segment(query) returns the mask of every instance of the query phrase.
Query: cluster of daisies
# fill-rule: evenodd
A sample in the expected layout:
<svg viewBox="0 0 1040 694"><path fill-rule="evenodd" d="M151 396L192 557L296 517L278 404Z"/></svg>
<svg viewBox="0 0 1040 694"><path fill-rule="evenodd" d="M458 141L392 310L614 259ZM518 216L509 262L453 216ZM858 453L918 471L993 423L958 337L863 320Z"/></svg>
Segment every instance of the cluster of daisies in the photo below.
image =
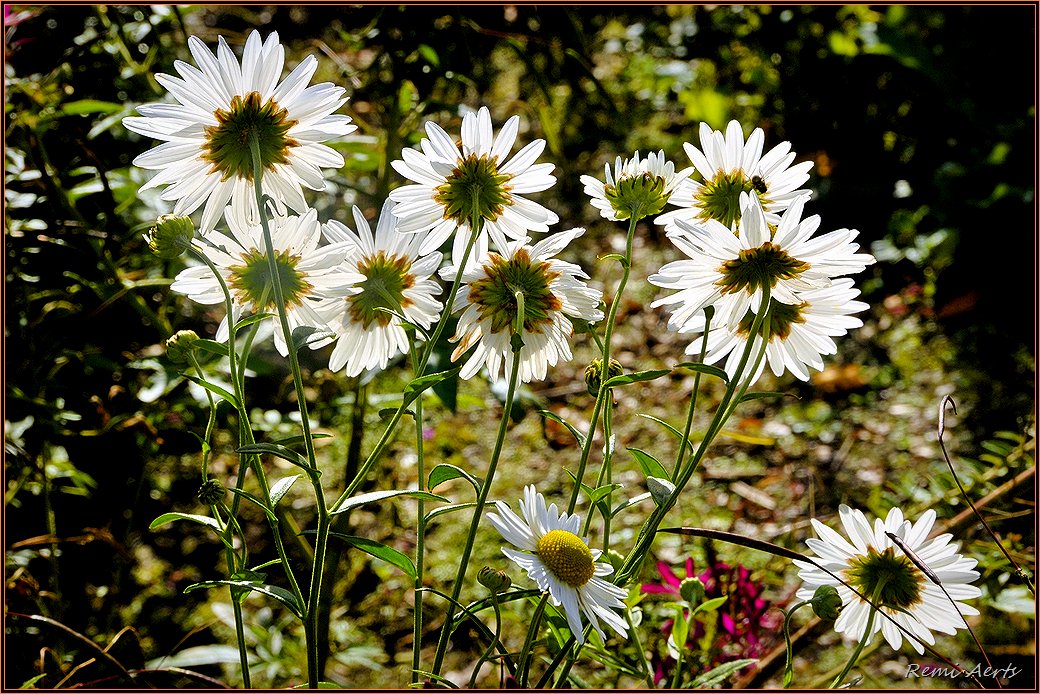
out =
<svg viewBox="0 0 1040 694"><path fill-rule="evenodd" d="M271 314L276 307L265 226L268 230L290 329L312 327L310 348L332 345L329 368L353 376L386 366L412 346L405 324L425 330L444 319L439 277L459 283L448 302L459 315L452 361L462 361L462 379L486 370L493 380L502 373L520 336L519 379L544 380L549 367L571 358L572 319L599 322L601 298L579 266L556 258L584 229L549 232L558 215L524 196L553 186L552 163L536 163L546 143L538 139L514 152L520 121L514 115L495 133L487 108L464 114L459 140L430 122L417 149L406 148L392 167L411 183L392 190L373 227L356 206L350 220L320 220L303 193L327 188L324 170L342 168L344 158L327 144L357 129L348 116L335 114L346 101L344 89L327 83L309 85L318 62L310 55L282 79L285 50L273 32L264 40L255 32L248 36L240 62L222 37L214 54L195 36L188 41L196 65L176 61L177 76L156 75L175 101L140 106L126 128L163 142L134 159L137 166L157 172L145 187L158 187L180 218L202 209L197 232L192 225L190 245L201 264L180 271L171 287L202 304L224 304L226 288L232 308L216 332L222 342L247 314ZM786 371L805 381L836 350L834 339L862 323L852 315L867 308L849 277L875 261L855 245L856 230L841 229L817 236L819 216L803 217L810 162L797 163L787 142L763 154L764 132L758 128L746 139L735 120L723 133L701 124L700 147L684 146L694 166L678 171L661 152L607 164L604 181L581 177L592 204L610 221L654 216L686 259L669 262L648 280L668 292L653 304L670 308L669 328L693 336L688 350L736 375L749 342L758 359L753 381L767 364L778 377ZM867 613L863 593L878 599L891 619L875 622L894 647L904 632L915 647L933 642L930 629L952 632L972 609L960 602L952 619L942 596L883 530L897 535L937 572L954 600L976 597L974 561L960 557L946 535L927 541L934 513L911 526L896 510L872 531L861 514L841 510L851 544L818 522L821 540L809 541L826 568L803 566L804 591L833 582L849 607L838 621L839 631L862 637ZM517 550L504 550L562 609L576 638L583 640L583 615L602 637L601 621L625 636L624 589L605 580L613 570L579 533L579 517L561 513L530 486L520 504L522 519L501 502L487 518ZM284 355L292 348L277 329L274 346ZM162 223L152 231L154 243L163 235ZM530 233L548 234L535 244ZM440 250L451 241L447 260Z"/></svg>

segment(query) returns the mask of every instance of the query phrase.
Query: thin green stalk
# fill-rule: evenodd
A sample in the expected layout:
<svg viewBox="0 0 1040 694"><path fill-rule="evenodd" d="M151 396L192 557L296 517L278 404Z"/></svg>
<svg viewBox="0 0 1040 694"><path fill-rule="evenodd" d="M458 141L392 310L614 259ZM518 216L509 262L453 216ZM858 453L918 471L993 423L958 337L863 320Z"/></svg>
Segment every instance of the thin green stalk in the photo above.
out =
<svg viewBox="0 0 1040 694"><path fill-rule="evenodd" d="M484 652L474 665L468 685L470 689L474 688L479 672L480 668L484 661L489 659L492 653L495 649L501 637L501 612L499 604L497 592L492 592L491 598L495 616L495 629L493 637L488 646Z"/></svg>
<svg viewBox="0 0 1040 694"><path fill-rule="evenodd" d="M625 616L628 626L628 630L641 663L643 671L646 677L646 681L648 688L652 689L656 688L653 676L653 672L640 639L638 631L633 623L630 610L625 610Z"/></svg>
<svg viewBox="0 0 1040 694"><path fill-rule="evenodd" d="M356 475L336 501L329 507L331 512L335 512L362 484L373 466L378 460L391 440L400 421L407 409L407 405L403 401L391 417L378 441L359 469ZM430 339L427 343L415 371L418 377L425 374L433 351L443 332L451 313L465 267L479 232L472 232L464 252L463 258L457 269L453 284L440 318ZM480 228L475 223L472 229Z"/></svg>
<svg viewBox="0 0 1040 694"><path fill-rule="evenodd" d="M701 375L701 371L695 371L694 382L684 430L679 443L675 466L670 480L675 483L681 469L687 448L693 450L689 440L695 411ZM715 307L710 306L705 309L705 325L702 337L702 343L699 362L703 364L707 348L707 343Z"/></svg>
<svg viewBox="0 0 1040 694"><path fill-rule="evenodd" d="M674 490L665 501L657 506L642 528L635 544L621 567L615 575L615 584L622 585L629 580L641 564L649 550L660 524L676 502L680 494L697 468L705 453L732 412L731 402L739 403L739 398L734 402L734 396L741 381L744 377L746 367L755 343L755 339L748 339L734 376L731 380L704 437L694 455L678 475ZM751 326L750 335L758 335L767 316L770 299L769 285L763 289L763 300ZM768 343L764 339L755 363L757 368ZM746 391L752 379L748 378L741 390L741 394ZM752 369L751 376L756 372Z"/></svg>
<svg viewBox="0 0 1040 694"><path fill-rule="evenodd" d="M451 597L439 641L433 669L434 674L439 674L446 651L455 611L455 604L459 598L477 533L503 447L517 387L520 357L520 349L515 347L510 368L508 386L501 419L496 440L486 476L481 485L469 530L452 590ZM524 314L522 310L522 294L518 294L521 308L517 310L521 320Z"/></svg>
<svg viewBox="0 0 1040 694"><path fill-rule="evenodd" d="M254 191L261 223L275 306L288 354L301 420L306 455L310 468L307 472L313 488L317 513L317 524L310 587L305 615L305 638L307 642L308 680L310 688L317 688L320 680L319 663L321 659L318 647L320 600L325 553L327 548L330 516L316 464L313 439L311 434L306 395L297 352L293 343L270 227L264 205L261 180L263 172L258 135L253 134L249 141L252 156Z"/></svg>
<svg viewBox="0 0 1040 694"><path fill-rule="evenodd" d="M638 210L633 210L630 221L626 239L626 248L622 276L611 303L606 320L602 348L601 382L585 443L582 449L577 472L575 485L567 509L568 514L573 513L581 490L581 485L589 458L600 414L608 397L612 397L610 389L604 385L609 380L608 376L611 353L611 344L614 327L622 296L630 275L633 244L635 232L639 217Z"/></svg>
<svg viewBox="0 0 1040 694"><path fill-rule="evenodd" d="M519 687L524 689L529 681L529 666L533 649L533 645L538 631L538 625L542 619L549 595L548 593L543 593L536 607L528 630L525 639L519 658L517 666L517 674Z"/></svg>
<svg viewBox="0 0 1040 694"><path fill-rule="evenodd" d="M864 632L847 664L841 672L830 685L831 690L839 687L856 663L866 643L873 632L873 627L875 618L878 612L876 605L880 599L881 593L887 581L887 577L881 577L876 587L871 600L871 607L869 612L866 626Z"/></svg>
<svg viewBox="0 0 1040 694"><path fill-rule="evenodd" d="M783 679L783 688L788 688L790 684L793 670L793 649L790 634L790 621L796 611L805 606L811 604L811 601L802 601L797 603L788 610L784 612L784 619L782 629L785 641L785 665Z"/></svg>
<svg viewBox="0 0 1040 694"><path fill-rule="evenodd" d="M416 570L413 616L412 684L418 684L421 668L421 647L424 591L421 590L424 581L425 537L426 530L425 513L425 502L420 498L417 503L416 550L415 566ZM416 451L419 489L425 486L424 438L424 419L422 403L422 397L418 397L414 404L416 431ZM419 369L418 356L414 339L409 341L411 358L414 371ZM496 617L498 616L497 597L495 601ZM494 646L494 640L489 647L489 652ZM474 669L474 676L479 665ZM499 633L496 629L496 639Z"/></svg>

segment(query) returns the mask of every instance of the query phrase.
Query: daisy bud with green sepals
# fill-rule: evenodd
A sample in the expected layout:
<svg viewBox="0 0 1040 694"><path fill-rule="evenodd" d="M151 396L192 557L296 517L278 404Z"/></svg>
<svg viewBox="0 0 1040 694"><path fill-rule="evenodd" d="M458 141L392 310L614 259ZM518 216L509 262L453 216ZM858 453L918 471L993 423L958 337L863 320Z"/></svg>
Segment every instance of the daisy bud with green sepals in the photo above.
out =
<svg viewBox="0 0 1040 694"><path fill-rule="evenodd" d="M605 165L605 183L587 175L582 176L580 180L585 185L584 192L590 196L592 205L600 210L601 216L612 221L626 220L634 216L639 219L659 213L668 201L672 193L693 171L692 167L676 172L673 162L665 160L663 150L656 153L650 153L646 159L641 159L638 150L631 159L623 160L618 156L612 174L609 164Z"/></svg>
<svg viewBox="0 0 1040 694"><path fill-rule="evenodd" d="M706 592L706 588L703 582L697 577L688 577L681 582L679 590L682 597L690 606L695 607L699 605L704 598Z"/></svg>
<svg viewBox="0 0 1040 694"><path fill-rule="evenodd" d="M195 344L200 338L195 331L189 330L181 330L166 340L166 352L169 359L175 363L186 363L195 350Z"/></svg>
<svg viewBox="0 0 1040 694"><path fill-rule="evenodd" d="M503 593L508 590L511 585L511 579L505 571L493 569L491 566L484 566L478 574L478 582L493 594Z"/></svg>
<svg viewBox="0 0 1040 694"><path fill-rule="evenodd" d="M821 585L816 590L810 603L815 614L822 619L833 621L837 619L843 606L843 601L836 588L830 585Z"/></svg>
<svg viewBox="0 0 1040 694"><path fill-rule="evenodd" d="M163 215L158 218L156 223L144 237L150 249L157 257L168 260L179 257L188 250L195 235L195 228L190 218L186 216L170 215Z"/></svg>
<svg viewBox="0 0 1040 694"><path fill-rule="evenodd" d="M602 358L597 358L592 360L585 371L585 380L589 394L594 396L598 395L603 378L603 365ZM624 374L624 369L622 364L616 359L611 359L607 371L607 380Z"/></svg>
<svg viewBox="0 0 1040 694"><path fill-rule="evenodd" d="M208 506L219 504L224 500L226 493L224 486L218 481L214 479L208 479L200 488L197 495L198 499L204 504Z"/></svg>

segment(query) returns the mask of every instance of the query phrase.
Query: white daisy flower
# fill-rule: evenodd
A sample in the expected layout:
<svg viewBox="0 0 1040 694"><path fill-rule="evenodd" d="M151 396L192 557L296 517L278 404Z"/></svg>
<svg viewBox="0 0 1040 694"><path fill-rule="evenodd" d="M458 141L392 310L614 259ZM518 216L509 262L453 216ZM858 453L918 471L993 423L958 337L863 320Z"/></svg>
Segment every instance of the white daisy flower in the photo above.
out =
<svg viewBox="0 0 1040 694"><path fill-rule="evenodd" d="M559 514L556 504L546 507L545 497L536 491L534 486L527 486L520 507L523 518L517 516L502 502L496 503L497 513L488 513L488 519L507 541L522 551L503 548L503 553L527 572L543 592L548 592L554 606L562 606L570 631L580 644L584 642L582 613L604 641L605 636L598 620L603 621L622 637L627 636L627 622L615 610L624 610L627 591L600 578L614 573L610 563L597 561L603 552L590 548L587 541L579 536L580 519L578 515Z"/></svg>
<svg viewBox="0 0 1040 694"><path fill-rule="evenodd" d="M342 271L341 267L352 249L352 244L341 243L318 247L321 231L316 212L312 209L301 216L274 216L270 222L273 247L290 328L308 326L327 331L328 327L322 313L322 304L342 299L359 291L356 284L364 278L354 273ZM213 231L195 245L219 270L232 298L232 323L236 324L245 313L275 312L276 308L262 228L259 224L249 226L228 210L226 217L231 235ZM178 274L170 288L201 304L223 304L225 298L219 282L207 265L188 267ZM285 357L288 353L283 331L276 328L273 332L276 349ZM216 340L222 342L229 338L229 322L226 316L217 330ZM330 335L308 344L313 350L328 343L333 339Z"/></svg>
<svg viewBox="0 0 1040 694"><path fill-rule="evenodd" d="M391 165L399 174L416 183L396 188L389 197L400 205L395 209L401 233L430 231L419 251L423 254L435 249L455 233L452 256L454 264L459 265L470 235L470 225L475 211L482 220L480 243L487 249L487 234L498 252L505 252L509 240L526 241L530 232L549 232L549 225L558 222L558 215L520 195L543 191L555 184L552 163L534 164L546 144L542 139L535 140L506 160L518 134L519 116L510 117L495 137L488 108L482 106L477 113L467 113L463 119L460 143L456 143L439 125L426 122L427 137L420 142L421 152L407 147L402 150L402 160L394 160Z"/></svg>
<svg viewBox="0 0 1040 694"><path fill-rule="evenodd" d="M775 221L775 216L810 191L798 187L807 181L812 162L802 162L792 166L795 157L789 142L782 142L763 155L764 132L757 127L745 142L740 124L734 119L728 124L725 135L702 122L700 126L700 149L686 142L684 148L703 180L686 179L671 197L670 202L682 208L660 215L654 222L671 227L676 221L703 222L713 218L729 228L740 219L741 211L740 193L755 194L770 217L770 221Z"/></svg>
<svg viewBox="0 0 1040 694"><path fill-rule="evenodd" d="M253 184L253 163L249 138L254 132L259 138L263 192L301 215L307 209L301 187L322 191L326 185L321 168L340 168L344 158L322 142L346 135L356 129L348 116L332 114L346 102L343 88L326 83L307 86L319 63L310 55L280 82L285 52L274 31L262 42L256 30L247 39L240 65L222 36L215 57L196 36L187 41L198 68L179 60L173 64L180 77L158 74L155 79L171 93L178 103L157 103L138 106L141 117L127 117L122 122L127 129L164 142L134 159L134 165L158 172L141 190L165 185L161 199L175 201L174 215L189 215L205 203L200 228L203 233L212 230L229 202L232 210L250 220L259 219Z"/></svg>
<svg viewBox="0 0 1040 694"><path fill-rule="evenodd" d="M761 376L767 363L778 378L787 370L804 382L810 378L809 368L821 371L824 367L823 356L836 354L837 348L833 338L843 336L851 329L862 326L860 319L850 315L870 308L866 303L853 300L860 294L850 278L834 280L832 285L799 293L799 304L786 304L771 300L769 312L768 340L764 359L750 380L755 381ZM704 363L713 364L725 359L724 369L734 378L753 326L755 314L749 310L734 330L713 318L707 341ZM688 355L699 355L703 347L702 338L706 322L702 311L686 322L681 332L698 334L685 350ZM764 323L750 353L747 369L760 351L765 327Z"/></svg>
<svg viewBox="0 0 1040 694"><path fill-rule="evenodd" d="M872 528L862 511L841 504L839 512L848 540L816 519L811 521L820 539L809 539L805 542L815 554L817 563L839 576L866 597L873 599L880 585L880 595L875 601L883 612L913 636L906 639L919 654L925 653L922 643L935 644L933 630L952 635L966 626L961 615L979 615L978 610L960 601L979 597L982 590L970 584L981 576L974 568L978 561L958 554L960 543L951 543L950 533L927 539L936 518L935 510L928 509L915 524L906 521L898 508L891 509L885 520L876 519ZM805 585L796 593L799 599L811 599L815 590L822 585L834 586L843 602L843 608L835 623L835 630L852 639L870 641L879 630L893 649L899 648L905 635L888 619L876 615L870 635L865 633L871 606L838 580L807 562L795 561ZM956 606L930 578L887 536L886 531L895 534L941 582Z"/></svg>
<svg viewBox="0 0 1040 694"><path fill-rule="evenodd" d="M568 360L572 357L569 341L574 329L568 315L590 321L602 320L603 315L599 308L600 294L581 281L589 278L579 266L555 258L571 241L584 233L584 229L576 228L551 235L533 246L516 244L506 255L491 252L469 264L463 275L455 306L455 311L462 311L453 340L459 342L452 355L452 361L458 361L474 344L476 348L460 372L460 378L469 379L486 364L490 380L496 380L504 364L510 364L512 330L517 321L518 304L514 292L522 291L524 299L524 309L519 378L522 382L545 379L548 366L555 366L561 359Z"/></svg>
<svg viewBox="0 0 1040 694"><path fill-rule="evenodd" d="M620 156L616 157L613 174L609 164L605 164L605 182L584 174L580 179L585 186L584 191L591 199L591 204L600 210L601 216L612 221L628 220L635 211L640 219L660 212L675 190L694 171L691 166L676 173L674 163L665 159L663 150L656 153L651 152L646 159L641 159L638 150L631 159L623 160Z"/></svg>
<svg viewBox="0 0 1040 694"><path fill-rule="evenodd" d="M773 301L795 306L803 302L800 292L828 286L834 277L857 273L876 261L871 255L857 252L860 246L852 242L858 234L857 230L841 229L812 238L821 221L817 214L802 220L801 216L806 197L796 200L780 220L774 231L767 222L762 208L755 196L744 196L743 214L736 235L716 219L693 225L680 220L667 237L689 258L668 263L647 279L656 286L677 291L654 301L651 306L675 306L668 325L682 332L690 330L689 323L708 305L716 306L716 322L735 332L749 312L757 312L762 302L762 289L768 284Z"/></svg>
<svg viewBox="0 0 1040 694"><path fill-rule="evenodd" d="M395 203L387 199L380 213L374 236L359 207L352 208L357 233L336 220L331 220L323 227L326 238L335 243L346 243L350 247L344 271L359 278L355 285L358 291L330 305L326 318L337 335L337 343L331 355L329 369L336 371L346 367L347 376L356 376L366 369L385 369L392 357L409 350L408 336L398 317L381 309L386 308L404 316L409 322L425 329L438 320L442 305L434 296L441 292L440 285L431 278L441 263L442 253L418 254L423 236L401 234L396 231Z"/></svg>

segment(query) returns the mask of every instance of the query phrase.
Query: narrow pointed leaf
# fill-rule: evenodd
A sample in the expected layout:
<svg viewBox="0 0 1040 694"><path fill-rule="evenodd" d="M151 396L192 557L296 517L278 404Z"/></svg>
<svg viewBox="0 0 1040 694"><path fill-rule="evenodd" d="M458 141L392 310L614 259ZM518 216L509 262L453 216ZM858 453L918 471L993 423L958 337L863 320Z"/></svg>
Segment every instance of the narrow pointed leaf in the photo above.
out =
<svg viewBox="0 0 1040 694"><path fill-rule="evenodd" d="M397 550L384 544L365 538L332 532L329 534L345 542L352 546L389 563L400 569L412 579L417 578L417 570L409 557Z"/></svg>
<svg viewBox="0 0 1040 694"><path fill-rule="evenodd" d="M250 315L240 320L235 327L236 332L244 328L264 320L268 318L275 317L275 314L269 313L259 313Z"/></svg>
<svg viewBox="0 0 1040 694"><path fill-rule="evenodd" d="M672 373L668 368L663 370L649 370L620 375L608 379L604 385L609 388L636 382L644 382L653 380Z"/></svg>
<svg viewBox="0 0 1040 694"><path fill-rule="evenodd" d="M223 531L217 520L209 516L194 514L171 512L160 515L149 526L149 530L154 530L167 524L179 520L185 520L207 526L219 533Z"/></svg>
<svg viewBox="0 0 1040 694"><path fill-rule="evenodd" d="M239 448L237 452L243 454L272 454L308 471L314 470L307 459L300 454L285 446L273 443L264 442L260 443L248 444Z"/></svg>
<svg viewBox="0 0 1040 694"><path fill-rule="evenodd" d="M285 495L296 481L302 476L298 474L289 477L283 478L271 485L269 494L271 507L275 507Z"/></svg>
<svg viewBox="0 0 1040 694"><path fill-rule="evenodd" d="M239 580L213 580L192 584L184 589L185 594L200 589L206 589L223 586L228 586L255 591L273 598L287 607L293 614L302 619L302 610L295 597L290 591L280 587Z"/></svg>
<svg viewBox="0 0 1040 694"><path fill-rule="evenodd" d="M648 477L655 477L665 479L669 479L669 474L661 463L652 455L639 449L631 447L627 449L640 466L644 474Z"/></svg>
<svg viewBox="0 0 1040 694"><path fill-rule="evenodd" d="M792 393L776 392L763 392L752 392L746 393L740 398L739 402L743 402L760 399L790 397L797 399L801 399L798 396Z"/></svg>
<svg viewBox="0 0 1040 694"><path fill-rule="evenodd" d="M427 524L440 515L444 515L452 512L469 508L476 508L476 502L467 502L469 503L455 504L442 506L429 512L425 517L425 521Z"/></svg>
<svg viewBox="0 0 1040 694"><path fill-rule="evenodd" d="M674 368L682 368L701 373L717 377L728 383L729 381L729 375L722 369L714 366L696 362L685 362L676 365Z"/></svg>
<svg viewBox="0 0 1040 694"><path fill-rule="evenodd" d="M304 347L330 339L335 337L335 333L329 330L310 326L298 326L292 332L292 341L294 349L298 351Z"/></svg>
<svg viewBox="0 0 1040 694"><path fill-rule="evenodd" d="M460 366L441 372L427 375L413 380L406 385L403 393L404 403L409 404L419 397L423 391L447 379L456 376L461 369L461 364Z"/></svg>
<svg viewBox="0 0 1040 694"><path fill-rule="evenodd" d="M194 383L215 394L231 404L236 410L240 409L237 398L225 389L219 386L189 374L180 374Z"/></svg>
<svg viewBox="0 0 1040 694"><path fill-rule="evenodd" d="M701 674L690 683L689 688L709 688L721 683L726 679L749 665L758 662L758 659L740 659L725 663L707 672Z"/></svg>
<svg viewBox="0 0 1040 694"><path fill-rule="evenodd" d="M244 490L235 488L228 488L228 491L241 497L245 498L263 510L267 516L273 520L276 519L272 511L265 502L256 496Z"/></svg>
<svg viewBox="0 0 1040 694"><path fill-rule="evenodd" d="M454 465L448 464L439 464L430 473L428 480L427 489L431 490L443 483L453 479L464 478L472 485L478 494L482 482L464 470Z"/></svg>
<svg viewBox="0 0 1040 694"><path fill-rule="evenodd" d="M330 511L330 515L335 515L343 513L367 504L390 498L401 496L405 496L413 498L429 500L448 501L445 497L420 490L390 490L386 491L380 491L363 494L349 498L339 507Z"/></svg>
<svg viewBox="0 0 1040 694"><path fill-rule="evenodd" d="M549 419L558 423L565 427L574 437L578 444L583 447L585 444L585 436L580 433L577 429L567 422L562 417L551 411L542 409L537 412L544 418Z"/></svg>
<svg viewBox="0 0 1040 694"><path fill-rule="evenodd" d="M228 345L207 339L199 339L193 343L194 346L205 351L222 356L227 357L228 355Z"/></svg>

